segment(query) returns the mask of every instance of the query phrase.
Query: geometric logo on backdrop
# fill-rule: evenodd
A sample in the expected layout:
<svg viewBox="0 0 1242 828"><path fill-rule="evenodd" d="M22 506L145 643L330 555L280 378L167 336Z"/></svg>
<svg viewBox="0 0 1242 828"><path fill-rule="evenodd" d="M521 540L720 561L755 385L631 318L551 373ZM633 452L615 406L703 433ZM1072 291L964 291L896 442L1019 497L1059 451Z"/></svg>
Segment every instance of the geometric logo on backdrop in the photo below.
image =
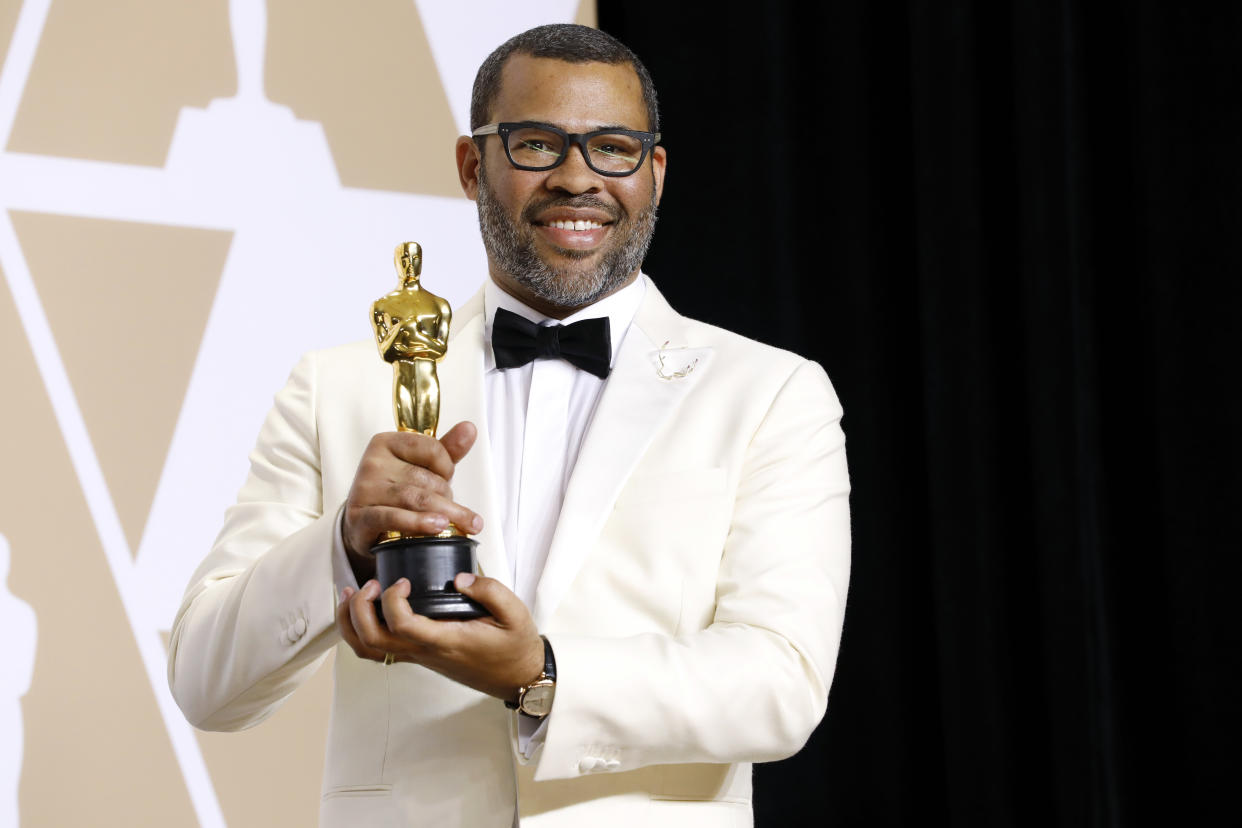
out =
<svg viewBox="0 0 1242 828"><path fill-rule="evenodd" d="M4 64L12 37L21 4L18 0L5 0L0 3L0 67Z"/></svg>
<svg viewBox="0 0 1242 828"><path fill-rule="evenodd" d="M78 158L162 167L182 106L206 106L213 98L226 96L235 84L226 3L170 3L165 0L130 0L102 3L92 0L58 0L51 4L7 146L9 151L67 158Z"/></svg>
<svg viewBox="0 0 1242 828"><path fill-rule="evenodd" d="M19 803L27 825L97 825L101 814L122 810L114 803L135 802L145 824L181 825L194 818L191 799L145 666L141 645L130 622L49 396L11 291L0 288L0 387L5 388L3 426L0 432L0 559L8 555L8 584L0 583L0 619L5 629L3 678L0 682L0 748L0 825L16 825ZM23 621L23 605L35 610L36 631Z"/></svg>
<svg viewBox="0 0 1242 828"><path fill-rule="evenodd" d="M270 21L265 74L267 96L291 108L298 118L322 123L342 185L459 198L462 191L449 152L459 134L417 9L413 3L347 3L336 0L272 0L269 4ZM368 95L357 93L367 87Z"/></svg>
<svg viewBox="0 0 1242 828"><path fill-rule="evenodd" d="M132 551L137 551L231 240L231 232L12 211L11 219Z"/></svg>

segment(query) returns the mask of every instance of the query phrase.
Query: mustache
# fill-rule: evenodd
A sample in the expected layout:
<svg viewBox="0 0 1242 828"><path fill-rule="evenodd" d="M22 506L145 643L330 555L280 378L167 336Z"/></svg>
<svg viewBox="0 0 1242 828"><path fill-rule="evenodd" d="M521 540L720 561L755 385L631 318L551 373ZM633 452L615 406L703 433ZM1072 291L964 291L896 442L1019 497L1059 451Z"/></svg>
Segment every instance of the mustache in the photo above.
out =
<svg viewBox="0 0 1242 828"><path fill-rule="evenodd" d="M622 218L622 211L617 205L609 203L594 194L585 193L577 196L555 195L529 204L523 209L522 218L526 223L533 223L538 214L547 209L557 207L592 209L600 210L608 214L611 221L616 222Z"/></svg>

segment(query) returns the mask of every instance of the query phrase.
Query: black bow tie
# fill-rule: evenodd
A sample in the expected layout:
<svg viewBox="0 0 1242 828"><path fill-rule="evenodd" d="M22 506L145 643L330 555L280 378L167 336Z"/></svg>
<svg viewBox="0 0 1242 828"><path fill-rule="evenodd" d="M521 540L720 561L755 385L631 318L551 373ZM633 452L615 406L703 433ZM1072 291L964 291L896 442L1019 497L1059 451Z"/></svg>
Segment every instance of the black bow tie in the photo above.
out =
<svg viewBox="0 0 1242 828"><path fill-rule="evenodd" d="M610 371L611 347L609 317L603 317L583 320L567 325L555 325L539 326L520 315L501 308L496 311L492 329L492 345L497 367L502 369L521 366L541 357L560 358L583 370L601 378L607 378Z"/></svg>

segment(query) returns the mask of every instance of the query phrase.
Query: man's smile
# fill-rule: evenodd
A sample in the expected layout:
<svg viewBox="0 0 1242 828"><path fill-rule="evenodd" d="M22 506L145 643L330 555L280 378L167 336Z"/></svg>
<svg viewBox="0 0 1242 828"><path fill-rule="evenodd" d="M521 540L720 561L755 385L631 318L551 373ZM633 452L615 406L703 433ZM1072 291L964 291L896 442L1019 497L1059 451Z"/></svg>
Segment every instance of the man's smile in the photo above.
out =
<svg viewBox="0 0 1242 828"><path fill-rule="evenodd" d="M541 211L532 222L541 237L554 246L565 250L584 251L594 249L602 243L609 233L615 219L605 211L600 209L557 207Z"/></svg>
<svg viewBox="0 0 1242 828"><path fill-rule="evenodd" d="M573 221L566 220L562 221L558 220L543 225L557 229L582 231L583 230L596 229L603 226L602 224L594 221L577 220Z"/></svg>

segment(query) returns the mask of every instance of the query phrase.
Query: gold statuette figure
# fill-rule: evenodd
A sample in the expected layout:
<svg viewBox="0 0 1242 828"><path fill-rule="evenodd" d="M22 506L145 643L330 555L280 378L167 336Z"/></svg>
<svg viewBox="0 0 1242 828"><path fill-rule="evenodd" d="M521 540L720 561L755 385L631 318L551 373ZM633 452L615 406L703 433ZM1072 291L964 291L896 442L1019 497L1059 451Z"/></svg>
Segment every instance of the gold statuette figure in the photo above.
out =
<svg viewBox="0 0 1242 828"><path fill-rule="evenodd" d="M451 308L446 300L424 289L420 284L422 257L420 244L406 241L395 248L394 261L400 280L399 288L375 301L371 307L371 323L381 357L393 365L392 405L397 430L436 437L439 415L440 391L436 363L445 356L451 320ZM448 537L463 534L451 523L439 536ZM385 532L384 541L394 541L404 537L400 532Z"/></svg>
<svg viewBox="0 0 1242 828"><path fill-rule="evenodd" d="M436 437L440 410L440 391L436 364L447 352L452 310L446 300L420 287L422 252L418 243L406 242L397 247L393 258L400 277L400 287L371 304L371 322L381 357L393 366L392 404L397 430ZM476 542L451 524L445 530L432 536L406 535L394 530L383 533L371 550L376 562L376 575L383 590L405 577L411 585L408 601L413 612L431 618L472 619L490 614L483 606L453 589L453 578L459 572L476 572Z"/></svg>
<svg viewBox="0 0 1242 828"><path fill-rule="evenodd" d="M422 257L420 244L407 242L396 247L393 261L399 273L400 287L374 302L371 308L371 320L379 351L385 361L393 365L393 409L397 430L436 436L439 414L439 385L435 364L445 356L452 312L447 301L420 287Z"/></svg>

